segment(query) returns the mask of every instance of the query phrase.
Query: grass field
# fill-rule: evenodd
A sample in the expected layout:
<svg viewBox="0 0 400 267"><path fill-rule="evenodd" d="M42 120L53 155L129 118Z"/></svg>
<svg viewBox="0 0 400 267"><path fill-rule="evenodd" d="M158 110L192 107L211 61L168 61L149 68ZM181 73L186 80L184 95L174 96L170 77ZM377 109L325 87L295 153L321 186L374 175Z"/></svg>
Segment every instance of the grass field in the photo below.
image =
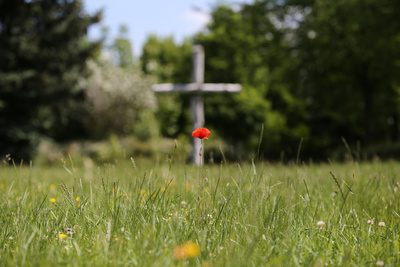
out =
<svg viewBox="0 0 400 267"><path fill-rule="evenodd" d="M278 164L250 164L224 163L220 165L205 165L201 172L198 167L167 162L157 165L146 162L121 161L113 164L97 165L88 160L73 163L73 159L55 166L23 166L1 163L0 168L0 245L0 261L2 266L377 266L400 266L399 200L400 164L396 162L345 163L288 165ZM317 226L319 221L323 221L324 225Z"/></svg>

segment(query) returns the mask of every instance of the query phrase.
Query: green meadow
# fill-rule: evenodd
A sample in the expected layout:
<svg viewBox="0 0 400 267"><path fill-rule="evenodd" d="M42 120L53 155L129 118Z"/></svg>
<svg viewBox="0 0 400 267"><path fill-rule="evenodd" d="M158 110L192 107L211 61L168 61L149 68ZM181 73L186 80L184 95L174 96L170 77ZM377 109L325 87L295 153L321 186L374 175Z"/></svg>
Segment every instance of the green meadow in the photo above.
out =
<svg viewBox="0 0 400 267"><path fill-rule="evenodd" d="M128 160L115 162L111 164L96 164L89 160L74 163L73 158L52 166L22 165L14 164L10 161L1 163L0 172L0 245L0 261L2 266L377 266L398 266L400 262L400 242L398 225L400 221L399 198L400 166L399 162L360 162L313 164L225 163L203 166L202 170L195 166L175 163L171 157L163 163L155 164L147 160ZM189 254L177 259L175 252L178 246L190 242L199 248L199 253Z"/></svg>

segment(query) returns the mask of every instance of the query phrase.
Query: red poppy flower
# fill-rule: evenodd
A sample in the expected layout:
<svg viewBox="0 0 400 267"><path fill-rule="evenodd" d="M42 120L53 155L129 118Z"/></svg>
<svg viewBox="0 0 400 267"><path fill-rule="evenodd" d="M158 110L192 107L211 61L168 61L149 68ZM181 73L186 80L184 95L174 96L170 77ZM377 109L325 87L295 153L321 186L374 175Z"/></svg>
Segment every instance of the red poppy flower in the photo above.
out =
<svg viewBox="0 0 400 267"><path fill-rule="evenodd" d="M203 139L208 139L208 138L210 135L210 131L206 128L198 128L192 132L192 136L196 138Z"/></svg>

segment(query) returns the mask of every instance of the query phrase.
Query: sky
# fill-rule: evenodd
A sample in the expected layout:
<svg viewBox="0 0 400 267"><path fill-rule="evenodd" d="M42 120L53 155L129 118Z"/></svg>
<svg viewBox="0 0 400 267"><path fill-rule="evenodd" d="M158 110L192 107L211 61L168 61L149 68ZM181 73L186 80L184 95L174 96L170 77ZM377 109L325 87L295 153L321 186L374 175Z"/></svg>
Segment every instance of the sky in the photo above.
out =
<svg viewBox="0 0 400 267"><path fill-rule="evenodd" d="M128 37L132 43L135 56L139 56L142 48L149 34L155 34L161 37L167 37L172 35L176 43L181 43L185 37L189 37L202 30L211 19L209 14L213 7L219 3L223 2L231 4L246 2L253 2L250 0L227 0L223 1L219 0L83 0L86 13L92 14L103 8L103 17L102 22L89 28L89 38L94 39L101 37L101 27L106 26L110 28L109 36L111 40L118 35L118 29L121 24L127 25L129 30Z"/></svg>

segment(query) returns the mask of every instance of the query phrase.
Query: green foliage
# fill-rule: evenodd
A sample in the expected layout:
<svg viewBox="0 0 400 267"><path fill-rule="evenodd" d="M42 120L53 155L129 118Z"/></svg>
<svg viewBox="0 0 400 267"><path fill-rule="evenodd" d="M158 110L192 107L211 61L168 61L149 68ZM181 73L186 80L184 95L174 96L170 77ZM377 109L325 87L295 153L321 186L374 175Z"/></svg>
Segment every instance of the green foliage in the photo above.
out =
<svg viewBox="0 0 400 267"><path fill-rule="evenodd" d="M139 140L144 141L155 140L160 137L159 136L159 128L158 123L155 117L153 110L149 110L142 112L140 117L138 121L134 127L134 134Z"/></svg>
<svg viewBox="0 0 400 267"><path fill-rule="evenodd" d="M152 35L150 35L143 48L143 52L140 59L141 67L145 74L152 75L157 78L160 83L172 82L177 83L187 83L191 82L191 71L192 67L191 62L192 44L189 40L185 40L181 45L176 45L172 37L162 38ZM159 123L161 135L175 138L181 133L186 131L189 124L190 116L186 110L189 104L189 100L188 96L176 94L178 95L157 95L159 105L155 115Z"/></svg>
<svg viewBox="0 0 400 267"><path fill-rule="evenodd" d="M235 11L229 6L219 6L213 10L212 15L213 20L208 26L208 32L196 36L196 40L203 45L206 52L206 82L235 82L243 84L243 92L235 96L209 97L206 104L206 119L228 140L239 145L244 142L249 149L247 153L253 153L258 143L261 126L265 124L264 141L261 146L267 157L277 157L283 149L291 156L295 156L295 149L300 139L308 136L308 129L304 122L306 115L303 104L296 98L295 93L287 79L287 58L288 44L283 35L271 21L269 11L266 6L259 3L252 5L244 5L241 10ZM230 110L228 114L220 110Z"/></svg>
<svg viewBox="0 0 400 267"><path fill-rule="evenodd" d="M127 39L128 27L125 25L121 25L119 31L119 36L115 39L113 44L111 48L115 55L115 60L118 66L123 68L132 67L133 63L133 55L131 42Z"/></svg>
<svg viewBox="0 0 400 267"><path fill-rule="evenodd" d="M206 118L207 124L212 125L224 139L227 143L231 143L238 147L242 146L253 149L241 151L247 153L252 153L257 146L262 125L265 125L268 138L264 144L269 145L276 144L280 139L280 134L285 125L285 119L278 113L271 110L271 105L259 96L257 89L246 87L242 93L233 95L229 94L215 95L210 95L205 98L206 108ZM243 157L243 154L238 156Z"/></svg>
<svg viewBox="0 0 400 267"><path fill-rule="evenodd" d="M259 165L245 164L205 165L207 182L200 177L198 168L174 164L174 154L168 162L158 164L137 160L98 165L87 159L77 163L72 157L59 166L14 166L11 161L2 162L0 166L0 207L2 266L62 266L66 265L87 266L176 266L376 266L377 261L383 261L385 265L398 266L400 261L398 253L400 249L398 220L399 200L398 162L351 163L309 166L305 164L294 166L263 164ZM190 240L200 246L201 253L196 258L179 261L174 259L173 253L175 246ZM325 222L321 230L318 226L319 220ZM379 226L379 222L384 222L386 226Z"/></svg>
<svg viewBox="0 0 400 267"><path fill-rule="evenodd" d="M295 44L292 51L296 52L300 64L297 71L297 79L300 95L304 100L310 115L309 120L309 125L312 130L313 144L318 149L334 148L340 141L340 136L344 136L350 142L362 141L364 146L379 142L396 141L399 137L399 127L398 123L399 109L399 96L398 89L400 85L399 73L400 69L399 63L400 28L398 24L392 23L397 15L396 9L400 8L398 1L357 1L288 1L284 8L295 8L304 15L297 28L292 30L295 36Z"/></svg>
<svg viewBox="0 0 400 267"><path fill-rule="evenodd" d="M276 147L284 143L282 137L284 133L296 140L296 145L299 139L297 134L292 135L288 129L287 121L294 122L295 128L299 122L295 120L288 120L283 113L272 105L269 99L265 98L269 90L269 83L272 83L270 67L263 57L267 51L264 47L266 45L270 46L270 40L261 37L273 30L273 24L269 20L263 19L263 31L252 38L249 31L256 31L252 27L253 23L252 14L236 12L226 6L219 6L212 14L214 20L208 27L207 33L196 35L195 40L204 46L206 54L206 63L205 82L226 83L233 83L238 82L244 85L244 92L236 95L210 95L205 98L205 113L207 125L217 130L227 142L232 142L236 148L247 147L251 149L242 150L245 154L239 155L242 157L258 144L260 130L262 125L266 125L269 142L263 147L270 152L278 155L280 151L276 151ZM144 48L141 63L144 71L157 76L160 82L170 82L179 83L190 82L190 65L191 44L186 42L181 46L175 45L172 38L160 39L155 36L150 36ZM181 133L189 132L188 96L182 95L172 95L168 96L159 96L159 111L156 116L161 124L161 133L166 136L175 137ZM277 94L275 98L292 107L290 111L300 116L299 106L290 94L286 89L286 99ZM305 129L301 134L307 133Z"/></svg>
<svg viewBox="0 0 400 267"><path fill-rule="evenodd" d="M206 56L205 82L224 83L242 83L244 90L239 95L206 96L206 123L217 130L221 136L239 148L243 143L252 150L262 124L266 127L262 150L267 158L277 158L281 151L290 158L296 157L299 141L304 140L301 154L324 160L331 155L332 151L342 147L342 136L352 144L361 142L363 148L377 143L384 144L397 141L400 133L399 117L400 59L400 27L396 20L400 2L393 0L386 0L381 3L374 0L334 1L312 0L293 0L285 1L263 0L233 8L228 5L216 5L211 13L212 19L205 30L194 37L195 42L203 45ZM183 82L171 74L188 69L186 65L180 65L179 55L165 48L174 46L171 39L163 43L152 37L144 51L145 55L159 55L152 58L153 62L149 66L160 67L154 74L158 76L161 82ZM185 102L175 101L181 110L187 109ZM183 131L183 127L175 127L175 136ZM161 51L170 51L169 56L165 56Z"/></svg>
<svg viewBox="0 0 400 267"><path fill-rule="evenodd" d="M191 41L187 39L180 45L175 44L173 37L161 38L150 34L147 41L143 47L143 52L140 59L142 70L143 68L144 73L154 75L159 78L159 82L167 82L186 83L190 82L190 75L187 74L187 70L192 68L191 63L191 51L192 45Z"/></svg>
<svg viewBox="0 0 400 267"><path fill-rule="evenodd" d="M161 133L166 136L171 137L176 137L179 132L180 128L179 121L180 117L183 113L182 106L182 98L178 95L157 95L158 103L158 107L157 111L155 115L158 121L160 128Z"/></svg>
<svg viewBox="0 0 400 267"><path fill-rule="evenodd" d="M63 139L82 134L76 125L77 115L71 112L76 103L82 100L83 95L81 89L77 85L77 81L80 76L85 75L85 61L92 56L98 44L85 41L87 27L100 20L100 13L91 16L84 13L81 1L70 0L66 1L55 1L45 0L29 1L17 0L15 1L0 1L0 131L0 155L11 153L15 159L29 159L32 154L38 139L42 135L59 139Z"/></svg>

